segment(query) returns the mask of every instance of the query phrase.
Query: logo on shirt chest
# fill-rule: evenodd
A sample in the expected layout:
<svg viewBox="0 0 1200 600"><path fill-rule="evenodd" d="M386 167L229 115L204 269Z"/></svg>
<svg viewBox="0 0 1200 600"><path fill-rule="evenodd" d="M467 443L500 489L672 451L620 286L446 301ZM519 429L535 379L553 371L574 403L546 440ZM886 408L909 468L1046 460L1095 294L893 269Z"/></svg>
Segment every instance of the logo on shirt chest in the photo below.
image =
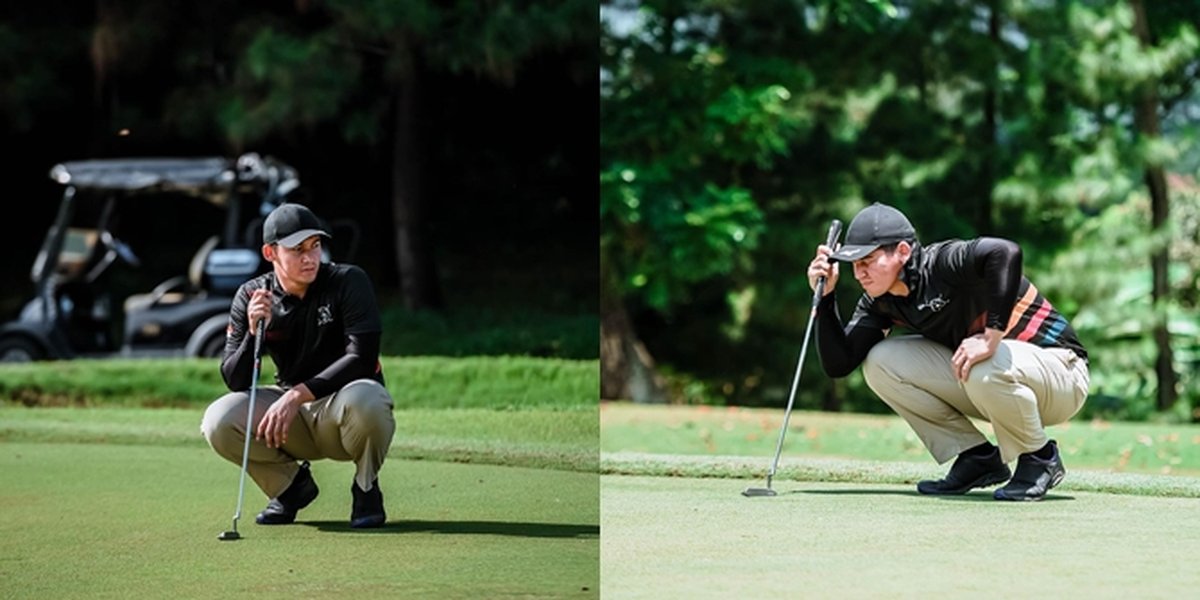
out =
<svg viewBox="0 0 1200 600"><path fill-rule="evenodd" d="M317 311L317 326L323 326L333 322L334 319L330 305L326 305L318 306Z"/></svg>
<svg viewBox="0 0 1200 600"><path fill-rule="evenodd" d="M917 310L929 310L933 312L938 312L947 306L949 302L942 296L940 295L916 306Z"/></svg>

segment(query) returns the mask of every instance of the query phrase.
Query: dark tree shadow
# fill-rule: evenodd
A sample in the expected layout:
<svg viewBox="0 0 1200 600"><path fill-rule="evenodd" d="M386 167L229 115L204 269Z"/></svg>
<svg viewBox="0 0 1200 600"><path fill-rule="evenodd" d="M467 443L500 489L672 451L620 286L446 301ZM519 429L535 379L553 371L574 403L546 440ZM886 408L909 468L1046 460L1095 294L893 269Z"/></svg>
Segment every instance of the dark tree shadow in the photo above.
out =
<svg viewBox="0 0 1200 600"><path fill-rule="evenodd" d="M297 524L314 527L323 532L365 534L399 534L424 532L446 534L491 535L542 538L598 538L600 534L600 526L594 525L477 521L396 521L386 523L383 527L371 529L351 529L347 521L310 521Z"/></svg>

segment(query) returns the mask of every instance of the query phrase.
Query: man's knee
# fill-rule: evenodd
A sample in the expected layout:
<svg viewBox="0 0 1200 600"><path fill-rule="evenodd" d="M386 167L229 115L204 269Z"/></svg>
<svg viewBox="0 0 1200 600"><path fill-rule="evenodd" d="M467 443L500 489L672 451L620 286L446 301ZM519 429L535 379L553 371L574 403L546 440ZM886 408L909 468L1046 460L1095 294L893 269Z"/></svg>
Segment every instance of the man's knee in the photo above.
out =
<svg viewBox="0 0 1200 600"><path fill-rule="evenodd" d="M352 418L359 418L374 419L385 415L390 417L393 406L393 402L385 387L376 381L368 379L362 379L349 383L338 392L345 416Z"/></svg>
<svg viewBox="0 0 1200 600"><path fill-rule="evenodd" d="M1027 401L1031 400L1036 406L1036 399L1026 394L1015 393L1016 389L1020 384L1015 374L1009 369L991 360L986 360L973 366L967 379L963 384L964 389L973 403L986 409L990 405L996 402L1003 402L1007 403Z"/></svg>
<svg viewBox="0 0 1200 600"><path fill-rule="evenodd" d="M240 436L240 429L244 427L245 414L238 409L244 406L246 392L233 392L223 396L210 404L206 410L201 423L201 431L211 446L219 451L233 439Z"/></svg>
<svg viewBox="0 0 1200 600"><path fill-rule="evenodd" d="M883 340L872 347L863 363L863 375L866 382L873 390L877 390L879 385L886 380L896 380L896 374L895 366L905 359L902 350L903 342L896 340Z"/></svg>

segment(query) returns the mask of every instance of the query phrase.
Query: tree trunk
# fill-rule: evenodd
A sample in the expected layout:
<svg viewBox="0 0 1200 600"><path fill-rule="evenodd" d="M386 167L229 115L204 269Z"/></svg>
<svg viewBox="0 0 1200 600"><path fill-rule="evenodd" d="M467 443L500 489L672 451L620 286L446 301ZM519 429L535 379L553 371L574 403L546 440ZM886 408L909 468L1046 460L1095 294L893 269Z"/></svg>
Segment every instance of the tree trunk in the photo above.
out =
<svg viewBox="0 0 1200 600"><path fill-rule="evenodd" d="M1153 287L1153 305L1160 315L1156 319L1154 337L1158 352L1155 368L1158 383L1157 405L1160 410L1170 409L1177 400L1177 376L1174 370L1173 354L1165 314L1161 311L1169 297L1168 272L1168 248L1164 243L1161 248L1156 249L1151 256ZM1155 81L1142 84L1137 98L1135 110L1135 124L1140 138L1146 142L1160 137L1160 122L1158 114L1159 99ZM1146 164L1144 176L1151 197L1152 232L1161 233L1169 217L1169 192L1166 184L1164 170L1160 164ZM1134 29L1142 48L1148 48L1152 43L1143 0L1129 0L1135 16Z"/></svg>
<svg viewBox="0 0 1200 600"><path fill-rule="evenodd" d="M982 172L979 178L980 191L978 195L979 204L976 216L976 230L982 234L992 233L993 229L993 208L992 195L996 177L996 157L998 150L996 141L997 119L998 74L1000 61L1001 43L999 31L999 3L992 0L989 4L988 32L992 59L984 93L983 120L981 139L983 151Z"/></svg>
<svg viewBox="0 0 1200 600"><path fill-rule="evenodd" d="M630 319L621 299L615 277L606 266L607 261L601 258L601 295L600 299L601 315L601 383L600 396L602 400L628 399L638 403L665 403L667 399L661 379L655 372L653 360L643 344L638 340Z"/></svg>
<svg viewBox="0 0 1200 600"><path fill-rule="evenodd" d="M113 79L112 71L119 60L120 49L119 44L122 16L118 8L113 2L106 0L96 0L95 5L96 15L89 46L89 56L92 68L93 82L92 115L93 131L88 144L88 153L95 156L103 155L109 151L112 138L111 128L113 119L119 107L118 102L117 87Z"/></svg>
<svg viewBox="0 0 1200 600"><path fill-rule="evenodd" d="M436 266L425 237L425 223L420 181L421 168L418 139L419 75L410 68L407 74L399 81L394 99L395 124L392 159L392 201L396 259L402 297L405 307L410 310L439 309L443 307L443 300L436 274Z"/></svg>

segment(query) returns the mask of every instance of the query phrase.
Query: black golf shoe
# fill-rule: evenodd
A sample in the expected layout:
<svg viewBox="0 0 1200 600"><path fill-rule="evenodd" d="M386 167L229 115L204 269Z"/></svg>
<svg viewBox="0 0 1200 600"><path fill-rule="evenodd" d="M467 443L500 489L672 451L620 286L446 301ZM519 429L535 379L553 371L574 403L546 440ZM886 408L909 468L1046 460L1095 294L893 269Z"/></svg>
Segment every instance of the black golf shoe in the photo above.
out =
<svg viewBox="0 0 1200 600"><path fill-rule="evenodd" d="M350 524L351 528L372 528L381 526L387 521L383 503L383 497L376 478L373 482L370 491L362 491L356 483L352 483L351 489L353 498L352 512Z"/></svg>
<svg viewBox="0 0 1200 600"><path fill-rule="evenodd" d="M1055 441L1051 440L1043 449L1033 453L1026 453L1019 456L1015 474L1008 484L994 492L994 498L998 500L1019 501L1037 501L1042 499L1049 490L1061 483L1066 473ZM1037 454L1047 449L1053 455L1049 458L1041 458Z"/></svg>
<svg viewBox="0 0 1200 600"><path fill-rule="evenodd" d="M975 488L992 486L1008 480L1012 473L1001 459L998 448L989 444L990 452L980 454L968 449L957 457L946 477L940 480L925 480L918 482L917 489L920 493L930 495L962 495Z"/></svg>
<svg viewBox="0 0 1200 600"><path fill-rule="evenodd" d="M265 509L256 516L256 523L266 525L289 524L294 522L298 511L309 505L319 495L319 490L309 470L309 462L304 461L292 482L286 490L275 498L271 499Z"/></svg>

